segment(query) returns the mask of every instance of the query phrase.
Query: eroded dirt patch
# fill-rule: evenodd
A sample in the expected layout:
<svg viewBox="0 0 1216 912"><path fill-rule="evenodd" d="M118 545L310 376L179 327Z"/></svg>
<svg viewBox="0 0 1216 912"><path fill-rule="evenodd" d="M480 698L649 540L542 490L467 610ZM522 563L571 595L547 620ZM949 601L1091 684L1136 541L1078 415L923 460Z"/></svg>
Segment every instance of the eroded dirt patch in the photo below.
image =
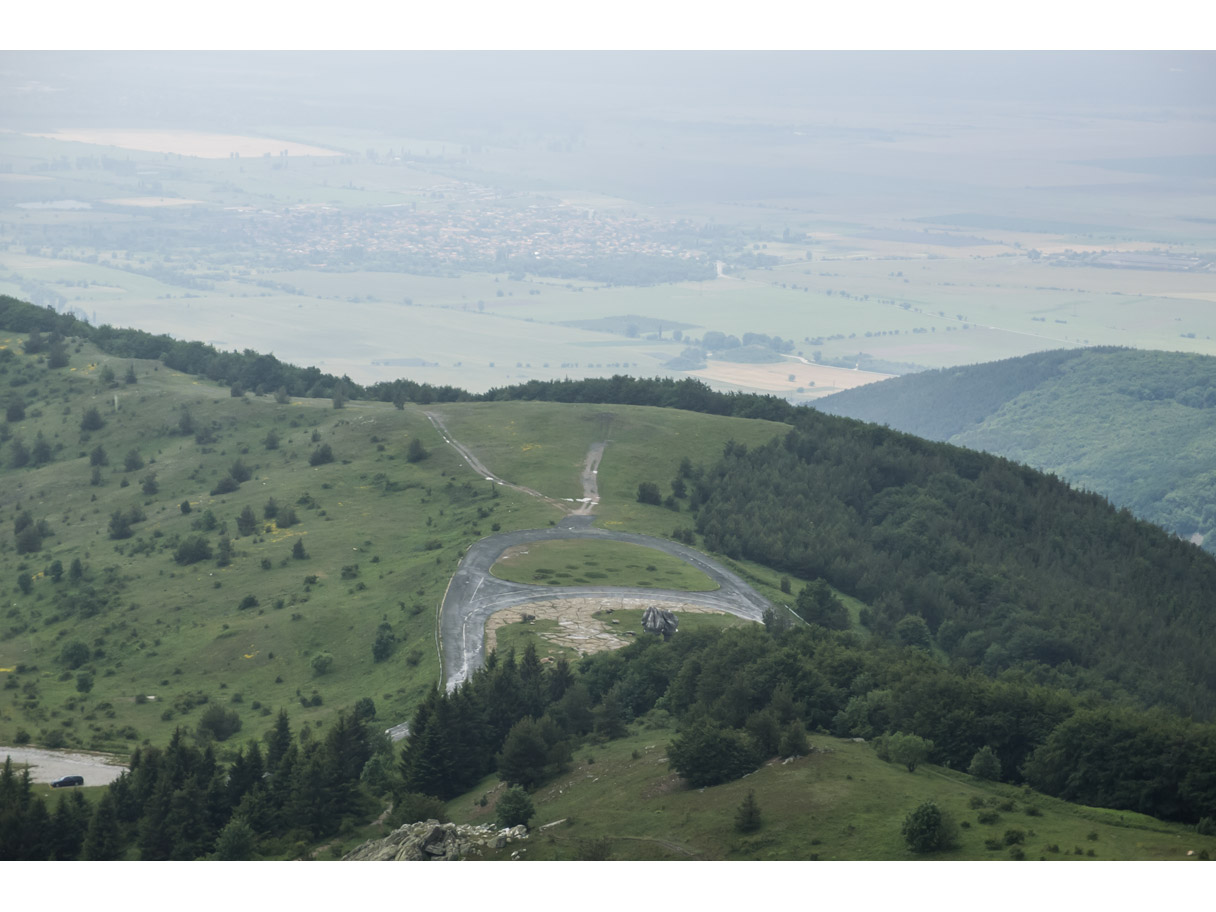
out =
<svg viewBox="0 0 1216 912"><path fill-rule="evenodd" d="M643 611L651 605L680 614L727 613L689 603L677 601L660 601L644 598L605 597L601 598L556 598L501 610L491 615L486 624L485 637L486 654L496 648L497 630L509 624L522 622L524 614L540 619L557 621L559 628L556 632L538 632L540 637L557 645L577 651L580 655L621 648L633 638L613 631L611 620L594 617L597 612L613 612L626 609Z"/></svg>

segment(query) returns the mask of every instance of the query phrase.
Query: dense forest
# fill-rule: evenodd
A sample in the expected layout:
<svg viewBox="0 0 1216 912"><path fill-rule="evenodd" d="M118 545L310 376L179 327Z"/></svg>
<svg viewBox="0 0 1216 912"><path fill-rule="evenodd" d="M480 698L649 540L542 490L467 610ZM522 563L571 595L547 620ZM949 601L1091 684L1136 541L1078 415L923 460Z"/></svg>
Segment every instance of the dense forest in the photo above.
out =
<svg viewBox="0 0 1216 912"><path fill-rule="evenodd" d="M994 453L1060 476L1074 485L1089 489L1182 537L1202 536L1204 548L1216 554L1216 504L1210 494L1216 475L1209 457L1216 447L1216 358L1188 353L1106 348L1092 348L1039 353L992 363L915 374L848 391L817 401L815 407L825 412L876 422L916 435Z"/></svg>
<svg viewBox="0 0 1216 912"><path fill-rule="evenodd" d="M307 727L293 737L287 715L282 712L262 743L250 741L227 763L218 762L211 743L198 744L179 730L166 747L137 748L130 759L130 769L104 791L93 807L76 791L61 794L53 811L31 790L27 771L18 776L8 761L0 772L0 860L113 860L137 856L140 860L249 859L257 853L279 854L292 846L303 847L337 831L346 819L365 816L380 805L374 798L392 785L380 771L387 768L388 738L371 735L359 712L339 716L323 735Z"/></svg>

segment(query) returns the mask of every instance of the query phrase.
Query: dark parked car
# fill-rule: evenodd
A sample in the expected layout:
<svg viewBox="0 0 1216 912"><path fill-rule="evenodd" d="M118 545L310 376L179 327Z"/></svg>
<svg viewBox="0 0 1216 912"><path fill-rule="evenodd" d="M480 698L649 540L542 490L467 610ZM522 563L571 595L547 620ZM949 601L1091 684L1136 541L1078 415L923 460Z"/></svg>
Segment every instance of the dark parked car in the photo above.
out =
<svg viewBox="0 0 1216 912"><path fill-rule="evenodd" d="M84 786L83 777L78 775L70 775L54 780L51 784L51 788L79 786Z"/></svg>

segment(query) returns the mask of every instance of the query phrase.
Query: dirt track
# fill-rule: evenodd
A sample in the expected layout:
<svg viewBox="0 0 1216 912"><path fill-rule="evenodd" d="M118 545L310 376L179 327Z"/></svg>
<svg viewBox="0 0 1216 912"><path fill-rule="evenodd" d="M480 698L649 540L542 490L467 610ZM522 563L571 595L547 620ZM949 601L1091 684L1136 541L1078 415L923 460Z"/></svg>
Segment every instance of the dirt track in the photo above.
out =
<svg viewBox="0 0 1216 912"><path fill-rule="evenodd" d="M705 610L724 611L752 621L760 621L769 603L736 575L702 553L675 542L644 535L594 528L592 510L598 503L597 471L606 443L592 444L581 474L585 496L577 507L497 477L465 446L454 439L437 414L425 413L442 436L481 477L546 501L569 515L554 527L503 533L479 540L469 548L448 585L439 611L438 642L445 684L449 691L468 678L484 659L487 622L498 611L561 600L572 614L580 613L574 603L587 599L599 608L604 600L636 602L640 606L676 603ZM545 540L575 538L621 541L656 549L685 561L708 575L720 587L711 593L624 587L562 587L521 584L498 579L490 574L490 568L508 548Z"/></svg>

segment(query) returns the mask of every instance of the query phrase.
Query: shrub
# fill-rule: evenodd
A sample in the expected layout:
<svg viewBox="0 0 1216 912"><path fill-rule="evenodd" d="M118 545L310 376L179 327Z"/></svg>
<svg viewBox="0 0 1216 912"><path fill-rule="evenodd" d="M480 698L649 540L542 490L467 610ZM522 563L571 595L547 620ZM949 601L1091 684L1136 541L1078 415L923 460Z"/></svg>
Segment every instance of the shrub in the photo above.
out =
<svg viewBox="0 0 1216 912"><path fill-rule="evenodd" d="M77 640L65 645L61 650L58 660L70 670L75 670L89 660L91 653L89 647L81 641Z"/></svg>
<svg viewBox="0 0 1216 912"><path fill-rule="evenodd" d="M424 446L419 438L413 437L407 449L407 461L411 463L416 463L424 460L429 457L430 453Z"/></svg>
<svg viewBox="0 0 1216 912"><path fill-rule="evenodd" d="M915 853L922 854L949 849L957 844L956 828L951 818L931 800L920 805L906 817L901 830L909 849Z"/></svg>
<svg viewBox="0 0 1216 912"><path fill-rule="evenodd" d="M985 745L975 752L971 760L968 771L971 776L989 781L999 781L1001 773L1001 764L999 758L990 746Z"/></svg>
<svg viewBox="0 0 1216 912"><path fill-rule="evenodd" d="M1008 845L1023 844L1026 838L1026 832L1020 829L1014 828L1005 831L1003 838L1004 845Z"/></svg>
<svg viewBox="0 0 1216 912"><path fill-rule="evenodd" d="M756 769L763 759L751 736L738 730L722 728L714 723L702 721L694 724L681 733L668 747L669 765L695 788L714 785L740 778Z"/></svg>
<svg viewBox="0 0 1216 912"><path fill-rule="evenodd" d="M84 413L81 420L80 426L82 431L89 431L98 430L104 427L104 422L100 413L96 407L90 407Z"/></svg>
<svg viewBox="0 0 1216 912"><path fill-rule="evenodd" d="M324 444L319 447L310 455L309 462L310 466L318 466L334 462L333 452L329 444Z"/></svg>
<svg viewBox="0 0 1216 912"><path fill-rule="evenodd" d="M661 505L662 501L662 496L658 485L652 482L643 482L638 485L637 494L637 502L645 504L657 505Z"/></svg>
<svg viewBox="0 0 1216 912"><path fill-rule="evenodd" d="M507 790L498 801L496 807L496 821L499 827L512 827L520 825L527 827L535 814L535 810L531 799L527 792L520 786L515 786Z"/></svg>
<svg viewBox="0 0 1216 912"><path fill-rule="evenodd" d="M216 485L209 493L213 496L217 496L233 492L239 489L239 482L230 475L226 475L219 480Z"/></svg>
<svg viewBox="0 0 1216 912"><path fill-rule="evenodd" d="M197 725L198 733L205 737L211 737L218 741L223 741L240 730L242 724L238 713L234 710L225 710L219 703L211 703L203 713Z"/></svg>
<svg viewBox="0 0 1216 912"><path fill-rule="evenodd" d="M212 556L212 549L206 539L199 535L195 535L188 538L179 545L175 551L174 558L179 565L190 565L205 560L209 560Z"/></svg>
<svg viewBox="0 0 1216 912"><path fill-rule="evenodd" d="M397 827L407 824L433 819L443 822L448 817L444 802L436 797L415 792L405 792L395 799L392 813L388 821L390 826Z"/></svg>
<svg viewBox="0 0 1216 912"><path fill-rule="evenodd" d="M1000 818L996 812L991 810L985 810L978 814L977 819L980 824L989 825L997 823Z"/></svg>
<svg viewBox="0 0 1216 912"><path fill-rule="evenodd" d="M233 464L229 470L229 474L236 482L242 483L251 479L252 473L239 457Z"/></svg>
<svg viewBox="0 0 1216 912"><path fill-rule="evenodd" d="M328 673L333 666L334 658L329 652L322 652L313 657L310 663L314 673L318 676L322 676Z"/></svg>

